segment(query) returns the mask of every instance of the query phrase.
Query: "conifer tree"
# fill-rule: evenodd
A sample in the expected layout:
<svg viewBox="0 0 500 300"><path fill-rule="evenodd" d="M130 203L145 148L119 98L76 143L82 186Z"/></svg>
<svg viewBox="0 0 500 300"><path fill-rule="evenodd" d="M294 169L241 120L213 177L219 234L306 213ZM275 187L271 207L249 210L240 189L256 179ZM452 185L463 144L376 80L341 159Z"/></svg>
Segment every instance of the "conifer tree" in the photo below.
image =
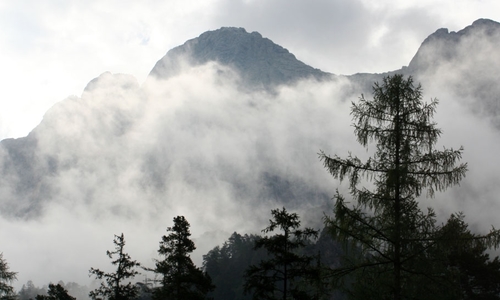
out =
<svg viewBox="0 0 500 300"><path fill-rule="evenodd" d="M263 234L278 230L281 232L271 236L267 236L257 240L255 243L255 249L263 248L267 250L270 258L262 261L256 265L251 265L247 270L245 276L246 280L245 285L245 291L253 294L254 299L315 299L319 298L316 290L310 288L313 281L315 283L319 274L319 270L314 262L316 256L311 256L300 253L312 238L317 238L319 231L310 228L300 229L300 223L299 216L295 213L288 213L284 207L282 210L276 209L271 211L273 218L270 222L269 226L262 230Z"/></svg>
<svg viewBox="0 0 500 300"><path fill-rule="evenodd" d="M9 267L7 262L3 257L3 253L0 253L0 299L3 300L8 300L15 299L15 295L14 290L12 286L12 282L16 280L16 272L13 272L9 271Z"/></svg>
<svg viewBox="0 0 500 300"><path fill-rule="evenodd" d="M17 295L19 300L32 300L38 295L47 295L47 288L45 287L36 287L32 280L28 280L26 284L23 284L21 288L18 292Z"/></svg>
<svg viewBox="0 0 500 300"><path fill-rule="evenodd" d="M437 268L442 278L432 278L442 283L428 300L437 299L442 300L451 299L483 299L496 300L500 299L500 260L498 256L492 259L487 252L488 248L484 237L474 233L468 228L468 224L464 221L465 215L461 213L457 213L451 215L447 222L436 231L436 245L426 258L426 262L420 262L428 268Z"/></svg>
<svg viewBox="0 0 500 300"><path fill-rule="evenodd" d="M321 151L320 158L333 177L341 180L348 179L351 199L347 200L337 191L335 197L334 216L326 219L326 224L335 238L351 244L361 251L359 256L346 262L343 268L336 269L333 274L338 280L346 275L357 276L349 292L354 298L367 299L405 299L412 296L416 277L429 275L417 265L418 257L436 244L435 214L431 208L425 213L418 206L417 198L425 192L430 198L437 192L459 183L465 175L467 164L457 164L461 158L463 149L445 149L438 151L434 147L441 133L432 119L439 100L433 99L428 103L422 102L422 90L420 85L414 86L412 76L405 79L402 74L383 78L382 86L375 82L373 100L368 100L362 95L358 104L352 104L352 114L354 121L354 131L359 143L367 149L370 144L375 143L374 155L364 162L349 153L348 157L330 156ZM486 236L485 242L493 244L498 242L498 232L493 232ZM358 187L362 179L371 180L373 188Z"/></svg>
<svg viewBox="0 0 500 300"><path fill-rule="evenodd" d="M155 272L162 276L160 289L154 290L153 299L205 299L207 294L214 289L210 277L200 269L194 265L190 257L190 253L196 249L194 242L190 238L191 234L189 230L190 225L184 216L178 216L173 219L174 223L174 227L167 227L169 234L163 237L158 252L160 255L165 256L164 260L157 260Z"/></svg>
<svg viewBox="0 0 500 300"><path fill-rule="evenodd" d="M251 299L251 295L244 295L244 274L250 265L255 264L269 257L264 249L254 251L255 243L262 236L254 235L241 235L234 232L222 246L216 246L205 255L203 255L203 269L211 278L216 288L210 295L215 299L236 299L240 300L247 299Z"/></svg>
<svg viewBox="0 0 500 300"><path fill-rule="evenodd" d="M141 266L139 262L130 259L132 258L126 253L124 251L125 242L123 233L119 236L115 235L114 241L115 247L115 252L108 251L106 252L110 259L113 259L113 256L117 255L117 258L111 262L113 265L117 266L116 272L112 273L107 273L98 269L91 268L89 272L89 276L94 275L98 279L105 279L105 281L101 283L100 287L89 293L89 295L92 299L96 300L104 298L110 300L127 300L134 299L138 294L137 286L128 281L140 273L134 269Z"/></svg>
<svg viewBox="0 0 500 300"><path fill-rule="evenodd" d="M67 290L60 284L55 285L51 283L50 282L49 287L49 288L47 292L47 295L37 295L34 300L76 300L76 298L69 295Z"/></svg>

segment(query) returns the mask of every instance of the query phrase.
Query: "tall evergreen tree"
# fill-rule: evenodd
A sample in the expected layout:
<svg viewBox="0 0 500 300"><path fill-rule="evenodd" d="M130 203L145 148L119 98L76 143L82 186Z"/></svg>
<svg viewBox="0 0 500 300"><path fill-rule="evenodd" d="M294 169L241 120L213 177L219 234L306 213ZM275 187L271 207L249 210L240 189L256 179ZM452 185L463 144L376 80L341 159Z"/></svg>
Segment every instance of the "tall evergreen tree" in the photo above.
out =
<svg viewBox="0 0 500 300"><path fill-rule="evenodd" d="M442 191L451 186L457 184L465 175L467 164L458 164L463 150L444 149L440 151L433 149L441 133L432 120L438 102L435 98L429 103L423 103L421 85L415 86L412 77L404 78L402 74L383 78L382 86L375 82L373 100L368 100L362 95L358 104L353 103L352 110L355 132L358 142L367 149L372 142L376 144L374 155L365 162L350 154L345 158L320 153L320 158L333 177L341 180L348 179L352 201L348 201L337 191L335 196L334 217L325 220L335 238L355 245L361 252L357 259L347 262L344 267L335 270L334 277L339 278L347 274L362 276L353 282L354 288L350 290L354 298L404 299L414 296L415 278L419 276L427 276L426 270L421 270L416 262L419 255L435 245L435 215L431 208L425 214L418 206L417 198L425 191L431 198L436 191ZM362 178L373 181L373 188L358 187ZM496 242L496 232L492 232L486 241L490 243ZM360 285L368 280L370 284ZM384 274L391 274L390 279Z"/></svg>
<svg viewBox="0 0 500 300"><path fill-rule="evenodd" d="M34 300L76 300L76 298L68 294L68 291L60 284L55 285L51 283L50 282L49 287L49 288L47 292L47 295L37 295Z"/></svg>
<svg viewBox="0 0 500 300"><path fill-rule="evenodd" d="M441 290L445 290L444 295L439 295L439 291L433 294L440 296L431 298L440 300L449 299L464 299L468 300L479 299L484 299L496 300L500 299L500 261L498 256L491 260L487 252L488 248L482 236L472 233L464 220L465 216L461 213L451 215L445 225L440 228L436 233L436 248L426 260L433 263L435 269L436 265L441 267L440 274L442 274L441 282Z"/></svg>
<svg viewBox="0 0 500 300"><path fill-rule="evenodd" d="M165 256L164 260L157 260L155 272L162 274L161 287L154 292L153 299L205 299L207 294L214 289L210 277L200 269L194 265L189 255L196 249L193 241L189 238L191 234L189 230L190 225L184 216L178 216L173 219L174 223L174 227L168 227L166 231L170 232L167 236L163 236L158 253L163 256Z"/></svg>
<svg viewBox="0 0 500 300"><path fill-rule="evenodd" d="M268 257L264 249L254 251L255 242L262 236L254 235L241 235L234 232L222 246L216 246L205 255L203 257L203 269L211 278L216 287L214 291L210 294L215 299L222 300L229 299L236 300L251 299L251 295L244 295L244 275L246 270L250 265L255 264Z"/></svg>
<svg viewBox="0 0 500 300"><path fill-rule="evenodd" d="M105 279L105 282L101 282L101 286L88 294L94 300L105 298L111 300L128 300L136 298L138 294L137 287L130 282L126 282L135 277L139 272L134 269L140 266L139 262L130 259L132 258L126 253L124 251L125 242L123 233L119 236L115 235L114 241L115 247L115 252L108 251L106 252L110 259L113 259L113 256L117 255L116 259L112 261L113 265L117 266L116 272L112 273L107 273L98 269L90 268L89 275L94 275L98 279Z"/></svg>
<svg viewBox="0 0 500 300"><path fill-rule="evenodd" d="M263 248L267 250L270 258L248 268L245 275L246 280L245 285L245 291L253 293L255 299L316 299L317 293L317 289L309 289L315 285L308 284L304 287L303 283L309 283L314 282L318 279L319 271L315 264L313 263L316 256L309 256L300 252L308 243L312 237L317 238L319 231L310 228L300 229L300 223L299 216L295 213L288 213L284 207L282 210L276 209L271 211L273 218L267 228L263 229L264 234L278 230L281 232L271 236L267 236L257 240L255 244L256 249Z"/></svg>
<svg viewBox="0 0 500 300"><path fill-rule="evenodd" d="M38 295L47 295L47 288L45 287L36 287L32 280L28 280L26 284L23 284L17 295L19 300L32 300Z"/></svg>
<svg viewBox="0 0 500 300"><path fill-rule="evenodd" d="M14 290L12 286L12 282L16 280L16 272L9 271L9 267L7 262L3 257L3 253L0 253L0 299L2 300L6 300L15 299L15 295Z"/></svg>

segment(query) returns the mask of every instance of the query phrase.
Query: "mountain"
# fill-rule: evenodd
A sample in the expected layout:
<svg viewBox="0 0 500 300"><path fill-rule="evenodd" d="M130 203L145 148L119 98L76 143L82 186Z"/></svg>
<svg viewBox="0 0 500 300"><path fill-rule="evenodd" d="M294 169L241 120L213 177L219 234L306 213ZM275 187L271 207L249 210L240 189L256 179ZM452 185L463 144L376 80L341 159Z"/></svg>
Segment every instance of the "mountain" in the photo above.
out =
<svg viewBox="0 0 500 300"><path fill-rule="evenodd" d="M282 84L289 84L305 78L326 79L331 75L311 67L298 60L286 49L274 43L257 32L248 33L242 28L223 27L217 30L205 32L198 37L170 50L163 58L158 61L150 73L153 77L166 79L182 72L183 66L203 65L208 62L213 61L232 67L240 74L244 86L261 87L268 88Z"/></svg>
<svg viewBox="0 0 500 300"><path fill-rule="evenodd" d="M451 32L445 28L439 29L424 40L407 67L380 74L355 74L347 77L356 85L356 89L363 90L369 93L373 82L380 81L385 76L397 73L413 76L417 82L422 82L424 87L439 84L441 88L445 88L459 101L478 116L487 118L496 128L500 129L500 107L499 103L500 87L500 74L498 70L500 56L496 51L500 46L500 23L487 19L478 19L469 26L457 32Z"/></svg>
<svg viewBox="0 0 500 300"><path fill-rule="evenodd" d="M374 81L379 81L388 74L401 73L412 75L431 91L448 91L437 98L449 96L481 118L500 128L499 108L499 69L500 24L490 20L479 20L457 33L440 28L425 40L407 67L381 74L355 74L348 76L336 76L304 64L287 50L256 32L249 33L241 28L224 28L207 32L169 51L152 69L147 84L141 85L130 75L105 73L90 82L81 96L66 99L49 110L40 125L24 138L3 140L0 144L0 213L7 218L36 219L41 217L54 205L85 210L98 217L111 216L135 219L149 219L167 212L172 213L184 209L199 213L200 218L215 222L217 218L209 216L207 207L217 215L237 219L240 225L256 211L266 211L272 207L286 205L307 211L311 208L327 211L332 193L332 182L317 160L317 151L324 149L344 151L352 142L342 142L351 132L344 133L341 121L349 115L347 104L363 93L369 95ZM331 98L327 101L314 100L326 95Z"/></svg>
<svg viewBox="0 0 500 300"><path fill-rule="evenodd" d="M478 19L469 26L457 32L450 32L446 29L439 29L425 40L409 64L408 69L408 74L417 74L418 78L433 77L439 77L443 85L449 87L456 98L466 98L468 108L480 116L485 116L492 121L495 126L500 130L500 109L499 100L500 91L498 65L499 58L497 52L500 45L500 23L486 19Z"/></svg>
<svg viewBox="0 0 500 300"><path fill-rule="evenodd" d="M467 47L471 47L471 50L478 50L483 47L485 42L493 44L498 43L500 38L499 23L488 19L478 19L469 26L457 32L450 32L445 28L438 29L437 31L426 38L409 64L408 68L413 73L433 72L438 65L449 62L453 62L461 58L461 51L464 43L468 43ZM477 51L471 51L469 55L478 55ZM473 41L475 45L471 44ZM477 40L479 37L480 41Z"/></svg>

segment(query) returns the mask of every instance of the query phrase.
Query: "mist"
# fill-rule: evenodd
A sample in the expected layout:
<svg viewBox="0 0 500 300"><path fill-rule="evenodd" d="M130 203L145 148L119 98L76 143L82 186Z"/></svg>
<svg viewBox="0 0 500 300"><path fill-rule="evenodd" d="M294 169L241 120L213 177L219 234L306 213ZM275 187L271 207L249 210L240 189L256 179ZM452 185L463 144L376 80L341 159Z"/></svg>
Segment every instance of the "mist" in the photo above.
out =
<svg viewBox="0 0 500 300"><path fill-rule="evenodd" d="M258 233L267 225L271 209L286 206L288 210L299 213L304 225L321 228L323 213L330 214L335 188L346 190L324 168L318 158L318 151L345 156L349 151L365 159L373 149L365 150L355 141L349 107L363 93L370 99L371 94L350 77L336 76L324 81L304 80L290 86L279 86L274 90L246 89L240 75L229 67L212 62L199 66L187 66L177 75L165 80L148 79L141 84L131 75L105 73L90 82L80 97L72 96L53 106L26 139L33 139L34 166L31 170L37 184L21 197L13 198L20 177L18 173L3 177L0 192L3 210L0 219L0 239L5 241L2 250L11 270L18 272L17 290L30 279L38 286L61 280L89 284L88 270L92 267L113 270L105 251L112 248L113 235L124 232L127 252L145 266L153 267L159 242L176 215L184 215L189 222L197 250L191 257L200 266L203 254L228 238L231 233ZM498 158L500 140L498 128L498 111L490 108L498 103L494 86L489 94L475 94L480 83L499 80L496 71L500 63L494 48L483 47L477 55L467 55L474 40L458 46L458 56L415 78L423 84L424 100L437 97L440 101L434 120L443 131L438 147L464 147L463 162L468 162L469 170L461 185L437 194L435 199L421 199L421 205L433 207L443 223L452 212L464 211L467 221L476 230L483 232L493 226L500 227L496 217L499 211ZM489 57L487 64L478 65L477 59ZM0 152L0 160L8 159L6 152Z"/></svg>
<svg viewBox="0 0 500 300"><path fill-rule="evenodd" d="M142 87L129 75L104 73L88 85L81 97L71 97L57 104L46 113L42 122L30 135L36 137L36 172L49 170L38 187L26 199L14 199L3 207L11 207L14 215L30 210L29 218L12 218L3 213L1 239L9 242L2 250L12 269L18 272L18 286L32 279L37 286L61 280L87 283L89 267L112 267L104 252L112 247L113 234L124 233L128 251L134 259L152 267L160 239L176 215L184 215L191 224L191 230L198 249L192 258L198 263L206 252L229 237L232 232L257 233L267 225L271 209L284 206L311 218L304 223L321 227L321 217L329 199L331 181L318 159L319 149L348 150L341 141L350 140L349 99L338 100L350 87L347 78L325 83L304 80L293 87L284 86L272 93L265 91L243 92L237 75L226 67L211 63L198 67L189 68L180 75L161 82L151 79ZM49 197L37 205L29 202L40 193ZM274 194L278 191L286 193L287 203ZM1 185L15 187L17 178Z"/></svg>

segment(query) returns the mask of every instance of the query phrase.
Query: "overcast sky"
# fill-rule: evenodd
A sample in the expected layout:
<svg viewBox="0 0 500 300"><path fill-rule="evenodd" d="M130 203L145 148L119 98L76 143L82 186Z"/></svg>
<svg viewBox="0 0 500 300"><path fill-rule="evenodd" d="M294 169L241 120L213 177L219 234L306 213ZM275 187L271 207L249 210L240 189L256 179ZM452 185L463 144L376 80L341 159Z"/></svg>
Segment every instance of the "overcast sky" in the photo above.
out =
<svg viewBox="0 0 500 300"><path fill-rule="evenodd" d="M193 1L170 0L166 1L150 0L143 1L117 0L104 1L0 0L0 99L0 139L25 136L40 122L43 115L53 104L71 95L79 96L87 83L105 71L130 74L142 82L157 61L170 49L206 31L226 26L244 27L248 31L257 31L286 48L307 64L335 74L350 74L358 72L383 72L396 69L408 64L423 40L437 29L444 27L454 31L460 30L480 17L500 21L500 2L496 0L421 0L417 1L361 0L215 0Z"/></svg>

